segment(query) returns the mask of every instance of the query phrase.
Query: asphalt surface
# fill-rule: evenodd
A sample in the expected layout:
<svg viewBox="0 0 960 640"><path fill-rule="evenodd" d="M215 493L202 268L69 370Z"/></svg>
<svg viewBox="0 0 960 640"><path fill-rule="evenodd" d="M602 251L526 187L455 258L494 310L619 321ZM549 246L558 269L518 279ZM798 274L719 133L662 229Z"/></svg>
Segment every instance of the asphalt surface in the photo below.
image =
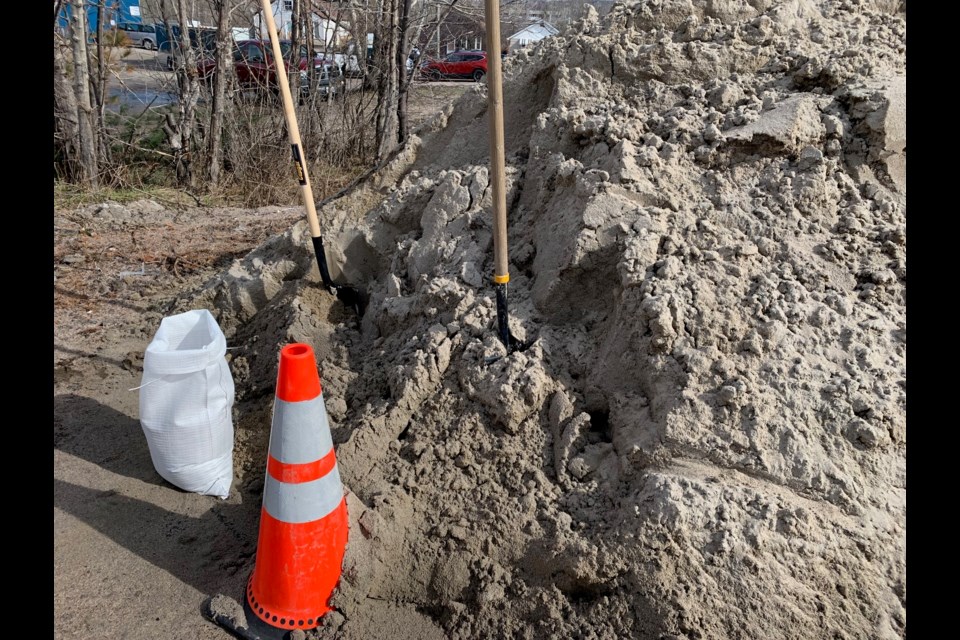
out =
<svg viewBox="0 0 960 640"><path fill-rule="evenodd" d="M111 112L132 115L138 114L148 109L177 103L177 88L175 74L162 67L156 51L133 48L109 48L108 53L110 82L108 89L108 108ZM416 81L417 85L437 87L452 87L476 84L471 80L445 80L443 81ZM359 86L359 81L349 81Z"/></svg>

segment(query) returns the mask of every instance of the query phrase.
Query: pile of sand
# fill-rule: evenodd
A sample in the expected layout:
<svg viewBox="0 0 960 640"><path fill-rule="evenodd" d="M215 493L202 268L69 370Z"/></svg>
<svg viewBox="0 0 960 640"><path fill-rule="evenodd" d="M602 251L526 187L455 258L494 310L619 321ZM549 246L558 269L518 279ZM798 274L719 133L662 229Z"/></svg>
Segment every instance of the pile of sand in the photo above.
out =
<svg viewBox="0 0 960 640"><path fill-rule="evenodd" d="M360 324L321 288L304 224L264 244L188 302L213 308L238 349L232 363L241 407L270 407L278 348L287 341L305 341L315 346L354 527L333 625L361 625L368 600L415 603L451 637L897 638L905 636L905 349L905 19L902 1L653 0L617 5L602 22L591 10L566 36L549 39L507 63L505 84L512 330L534 346L506 357L495 335L485 89L476 88L423 130L391 165L319 211L340 280L367 287L372 300ZM240 447L238 454L262 462L264 451Z"/></svg>

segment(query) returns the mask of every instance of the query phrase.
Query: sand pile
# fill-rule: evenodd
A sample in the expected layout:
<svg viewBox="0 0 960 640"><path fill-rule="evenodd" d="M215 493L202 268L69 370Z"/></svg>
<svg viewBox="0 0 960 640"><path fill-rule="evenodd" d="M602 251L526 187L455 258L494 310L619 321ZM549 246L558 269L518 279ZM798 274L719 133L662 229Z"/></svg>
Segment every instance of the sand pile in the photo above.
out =
<svg viewBox="0 0 960 640"><path fill-rule="evenodd" d="M270 240L189 302L217 307L221 324L239 348L232 362L241 408L269 407L279 344L296 339L315 346L354 525L334 626L360 635L367 601L413 602L451 637L894 638L905 636L905 351L905 18L902 1L660 0L617 5L602 22L591 10L571 31L507 60L505 84L512 330L535 343L529 350L486 363L504 351L495 338L485 90L477 87L426 128L390 166L319 211L343 281L367 286L372 300L360 324L320 289L305 225ZM262 469L264 435L238 448Z"/></svg>

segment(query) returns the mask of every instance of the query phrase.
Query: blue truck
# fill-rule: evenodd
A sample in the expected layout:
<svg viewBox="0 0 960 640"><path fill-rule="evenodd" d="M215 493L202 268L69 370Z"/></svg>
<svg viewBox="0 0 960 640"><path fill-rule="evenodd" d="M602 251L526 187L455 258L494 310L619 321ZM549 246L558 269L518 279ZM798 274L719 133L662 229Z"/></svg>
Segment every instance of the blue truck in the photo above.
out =
<svg viewBox="0 0 960 640"><path fill-rule="evenodd" d="M142 18L140 0L86 0L85 5L88 31L92 34L97 33L98 18L103 20L103 28L107 30L121 23L133 24L142 24ZM64 30L68 28L71 9L70 4L65 4L58 17L58 26Z"/></svg>

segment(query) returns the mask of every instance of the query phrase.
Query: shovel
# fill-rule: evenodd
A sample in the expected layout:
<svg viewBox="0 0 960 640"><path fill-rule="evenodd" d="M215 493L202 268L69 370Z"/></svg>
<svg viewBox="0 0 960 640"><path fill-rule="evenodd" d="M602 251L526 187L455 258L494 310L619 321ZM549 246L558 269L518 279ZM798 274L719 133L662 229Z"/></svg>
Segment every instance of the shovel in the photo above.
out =
<svg viewBox="0 0 960 640"><path fill-rule="evenodd" d="M494 252L495 270L493 279L496 293L498 336L509 354L527 349L533 343L521 341L510 333L507 299L507 284L510 280L507 253L507 217L505 187L505 175L502 77L500 49L500 0L485 0L486 43L487 47L488 83L489 143L491 168L490 172L494 215ZM497 358L490 358L488 363Z"/></svg>
<svg viewBox="0 0 960 640"><path fill-rule="evenodd" d="M345 305L354 309L358 316L362 315L368 300L365 292L356 287L333 282L330 276L312 190L305 160L297 121L275 22L269 0L261 0L263 12L272 46L278 82L280 87L289 137L301 195L306 211L316 257L323 285L329 290L334 291L336 295Z"/></svg>

